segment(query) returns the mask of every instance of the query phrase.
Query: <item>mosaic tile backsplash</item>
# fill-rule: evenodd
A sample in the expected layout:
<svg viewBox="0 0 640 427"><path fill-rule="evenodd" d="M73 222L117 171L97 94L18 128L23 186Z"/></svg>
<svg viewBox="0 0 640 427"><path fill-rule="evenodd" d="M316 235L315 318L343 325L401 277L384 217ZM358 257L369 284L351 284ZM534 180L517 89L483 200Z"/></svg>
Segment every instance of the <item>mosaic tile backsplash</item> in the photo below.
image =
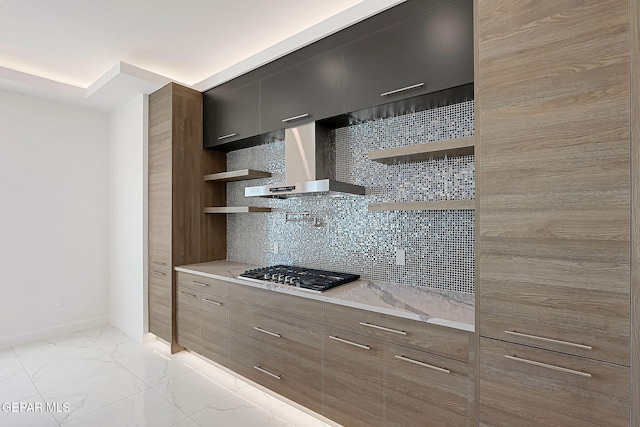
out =
<svg viewBox="0 0 640 427"><path fill-rule="evenodd" d="M358 274L367 279L398 284L469 293L474 293L474 210L368 212L369 202L400 202L474 199L474 155L400 164L386 165L368 160L368 151L472 136L474 131L474 101L439 108L337 129L335 134L337 165L336 176L338 180L365 186L367 195L336 198L325 196L311 196L289 199L244 198L244 188L248 186L283 183L285 178L284 142L280 141L227 153L227 170L234 170L247 168L268 171L274 175L270 178L227 183L227 202L229 206L264 206L273 208L272 213L228 214L227 259L257 265L289 264ZM396 265L396 249L405 250L405 266ZM296 213L286 221L285 212Z"/></svg>

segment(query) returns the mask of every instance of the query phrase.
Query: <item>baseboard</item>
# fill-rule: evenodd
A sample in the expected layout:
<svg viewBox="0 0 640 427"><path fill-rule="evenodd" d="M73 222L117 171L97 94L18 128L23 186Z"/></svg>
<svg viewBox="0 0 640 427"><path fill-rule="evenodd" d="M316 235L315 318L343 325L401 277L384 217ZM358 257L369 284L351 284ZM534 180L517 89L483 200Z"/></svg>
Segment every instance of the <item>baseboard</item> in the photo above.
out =
<svg viewBox="0 0 640 427"><path fill-rule="evenodd" d="M133 327L128 323L116 318L112 316L109 316L109 324L118 329L129 336L135 340L139 342L143 342L144 331L137 330L137 328Z"/></svg>
<svg viewBox="0 0 640 427"><path fill-rule="evenodd" d="M81 330L109 324L109 316L101 316L95 318L69 323L53 327L42 329L36 331L0 338L0 349L27 343L39 340L48 339L57 336L75 332Z"/></svg>

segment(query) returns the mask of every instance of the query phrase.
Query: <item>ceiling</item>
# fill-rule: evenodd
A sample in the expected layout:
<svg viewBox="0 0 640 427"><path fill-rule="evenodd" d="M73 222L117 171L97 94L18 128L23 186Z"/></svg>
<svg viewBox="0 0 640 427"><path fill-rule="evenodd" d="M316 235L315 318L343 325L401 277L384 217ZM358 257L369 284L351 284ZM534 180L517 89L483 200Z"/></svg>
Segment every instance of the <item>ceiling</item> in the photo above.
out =
<svg viewBox="0 0 640 427"><path fill-rule="evenodd" d="M202 91L254 68L396 4L399 0L136 0L0 0L0 87L27 93L62 97L68 100L98 98L100 93L118 91L103 89L125 76L129 87L139 80L145 93L170 81L176 81Z"/></svg>

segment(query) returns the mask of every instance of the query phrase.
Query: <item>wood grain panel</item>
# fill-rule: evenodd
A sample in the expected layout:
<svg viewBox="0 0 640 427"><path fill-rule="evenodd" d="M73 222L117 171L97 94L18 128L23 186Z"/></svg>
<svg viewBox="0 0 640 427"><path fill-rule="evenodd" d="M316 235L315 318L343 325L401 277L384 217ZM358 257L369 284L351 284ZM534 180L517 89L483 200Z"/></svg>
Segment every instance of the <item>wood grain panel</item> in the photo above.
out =
<svg viewBox="0 0 640 427"><path fill-rule="evenodd" d="M398 427L447 426L463 426L469 424L469 367L466 363L397 345L386 344L385 373L385 425ZM400 356L418 362L446 369L448 373L439 371L395 357Z"/></svg>
<svg viewBox="0 0 640 427"><path fill-rule="evenodd" d="M178 286L176 294L176 311L176 339L179 344L200 354L202 346L202 339L201 328L202 322L200 304L201 295L190 289Z"/></svg>
<svg viewBox="0 0 640 427"><path fill-rule="evenodd" d="M323 375L324 386L322 414L346 426L361 426L366 427L383 425L384 381L384 358L385 350L383 341L370 337L351 333L325 326L323 334L323 360L324 364ZM331 336L350 341L357 344L369 346L368 350L329 338Z"/></svg>
<svg viewBox="0 0 640 427"><path fill-rule="evenodd" d="M202 338L202 355L224 366L228 366L228 357L229 345L228 341L229 333L229 301L225 298L208 295L203 292L201 296L200 304L202 320L201 330Z"/></svg>
<svg viewBox="0 0 640 427"><path fill-rule="evenodd" d="M172 332L172 324L171 285L171 271L157 268L151 268L149 275L148 305L149 311L149 331L168 342L171 342Z"/></svg>
<svg viewBox="0 0 640 427"><path fill-rule="evenodd" d="M631 0L629 17L631 34L630 50L631 56L631 163L632 200L631 219L632 223L631 228L632 235L631 268L631 374L630 401L636 403L631 405L631 425L640 426L640 373L640 81L638 77L640 73L640 2Z"/></svg>
<svg viewBox="0 0 640 427"><path fill-rule="evenodd" d="M429 352L457 359L463 361L468 361L469 347L469 341L473 334L468 332L451 328L428 324L424 322L411 320L335 304L323 303L323 324L336 328L380 339L386 341L422 349ZM362 325L360 322L404 332L405 335L386 331L373 327Z"/></svg>
<svg viewBox="0 0 640 427"><path fill-rule="evenodd" d="M321 328L320 324L292 317L282 313L261 309L232 301L230 309L230 332L235 335L248 337L253 340L260 343L266 349L283 355L299 361L304 364L320 369L322 352ZM264 331L255 330L256 326ZM267 332L279 335L275 336Z"/></svg>
<svg viewBox="0 0 640 427"><path fill-rule="evenodd" d="M230 354L229 365L231 369L248 378L320 414L322 399L322 378L321 371L302 364L295 360L282 357L281 355L264 350L259 342L247 341L245 337L236 337L232 335L230 339ZM254 368L256 366L281 377L277 379Z"/></svg>
<svg viewBox="0 0 640 427"><path fill-rule="evenodd" d="M481 338L480 359L481 392L480 397L480 425L487 426L523 427L554 426L628 426L629 402L628 398L629 368L587 359L489 339ZM505 355L590 374L591 378L505 358Z"/></svg>
<svg viewBox="0 0 640 427"><path fill-rule="evenodd" d="M480 334L629 365L629 236L630 232L629 115L629 29L627 0L592 1L531 1L485 0L478 4L478 44L477 119L480 124L480 141L476 150L478 177L478 305ZM524 333L591 345L593 350L560 347L555 344L505 336L504 330L517 329ZM487 390L480 384L483 396Z"/></svg>
<svg viewBox="0 0 640 427"><path fill-rule="evenodd" d="M320 323L322 318L322 303L318 301L267 290L260 289L245 285L231 284L230 289L230 299L242 303L260 307L278 312L286 311L288 315L309 320L313 322Z"/></svg>

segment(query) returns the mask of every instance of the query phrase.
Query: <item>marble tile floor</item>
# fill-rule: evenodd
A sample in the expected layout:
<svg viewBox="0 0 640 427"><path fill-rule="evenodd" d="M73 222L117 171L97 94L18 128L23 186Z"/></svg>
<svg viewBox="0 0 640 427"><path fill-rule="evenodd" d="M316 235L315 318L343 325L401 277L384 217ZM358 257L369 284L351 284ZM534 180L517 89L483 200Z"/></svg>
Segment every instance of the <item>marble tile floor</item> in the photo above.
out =
<svg viewBox="0 0 640 427"><path fill-rule="evenodd" d="M168 345L154 339L140 344L110 325L0 350L0 427L102 427L131 427L136 426L167 427L231 427L235 426L248 427L328 427L329 425L268 394L186 351L171 355Z"/></svg>

